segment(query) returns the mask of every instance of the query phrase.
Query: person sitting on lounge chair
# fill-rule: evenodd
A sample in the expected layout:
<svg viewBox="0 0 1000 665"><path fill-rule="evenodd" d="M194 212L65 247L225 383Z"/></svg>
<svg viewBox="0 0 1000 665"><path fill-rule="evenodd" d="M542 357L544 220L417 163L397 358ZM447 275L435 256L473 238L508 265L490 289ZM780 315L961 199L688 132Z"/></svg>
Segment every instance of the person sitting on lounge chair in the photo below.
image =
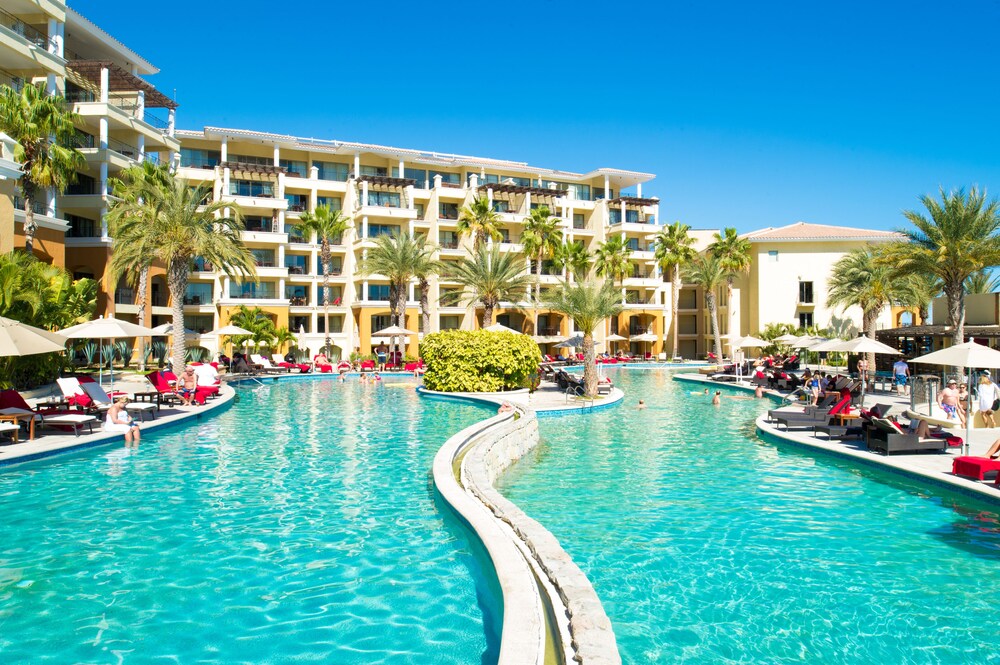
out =
<svg viewBox="0 0 1000 665"><path fill-rule="evenodd" d="M194 368L188 365L177 380L176 389L180 395L184 406L193 406L195 397L197 389L197 377L194 372Z"/></svg>
<svg viewBox="0 0 1000 665"><path fill-rule="evenodd" d="M138 444L140 440L140 433L139 426L133 422L131 417L127 412L126 407L130 400L127 396L122 396L116 400L112 406L108 410L104 426L104 431L109 432L120 432L124 434L126 444Z"/></svg>

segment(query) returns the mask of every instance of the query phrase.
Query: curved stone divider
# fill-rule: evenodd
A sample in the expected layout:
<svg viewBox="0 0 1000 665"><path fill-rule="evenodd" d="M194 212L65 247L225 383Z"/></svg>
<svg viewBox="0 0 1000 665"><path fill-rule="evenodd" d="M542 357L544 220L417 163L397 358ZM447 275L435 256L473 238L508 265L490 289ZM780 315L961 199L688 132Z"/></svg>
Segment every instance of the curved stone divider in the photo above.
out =
<svg viewBox="0 0 1000 665"><path fill-rule="evenodd" d="M862 449L849 447L837 441L826 441L814 438L802 433L782 431L767 421L767 417L765 413L755 420L756 432L763 440L774 443L790 444L798 447L848 460L861 465L899 476L927 481L941 488L996 505L1000 505L1000 494L991 486L944 472L935 471L907 462L906 457L881 456ZM675 380L691 383L708 384L753 393L753 388L724 384L690 376L674 376ZM779 399L781 394L771 394L772 399Z"/></svg>
<svg viewBox="0 0 1000 665"><path fill-rule="evenodd" d="M71 435L64 436L50 442L45 437L13 445L25 447L21 450L13 449L7 446L0 457L0 467L81 451L94 447L117 443L121 444L124 440L122 433L106 433L102 430L93 434L82 434L78 437ZM234 402L235 390L224 384L220 389L219 397L194 410L166 416L159 416L155 419L139 423L144 437L151 432L187 423L192 419L198 420L209 414L216 415L230 406Z"/></svg>
<svg viewBox="0 0 1000 665"><path fill-rule="evenodd" d="M539 443L537 419L532 409L515 404L515 412L496 416L465 429L450 438L435 456L433 471L435 483L447 502L477 533L490 555L503 591L504 613L500 659L500 665L523 665L543 662L545 643L544 607L535 578L537 574L556 615L562 637L563 659L586 665L619 665L621 661L611 623L591 583L550 532L499 493L493 486L494 480ZM420 388L419 393L424 397L465 400L497 404L504 397L442 394ZM455 460L461 460L459 483L453 472Z"/></svg>

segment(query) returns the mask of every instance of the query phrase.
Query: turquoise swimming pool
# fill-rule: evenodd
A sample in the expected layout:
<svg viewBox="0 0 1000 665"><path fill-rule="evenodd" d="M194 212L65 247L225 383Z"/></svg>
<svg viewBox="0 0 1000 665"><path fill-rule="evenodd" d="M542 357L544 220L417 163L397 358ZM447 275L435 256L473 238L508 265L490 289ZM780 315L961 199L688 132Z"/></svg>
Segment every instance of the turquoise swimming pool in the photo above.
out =
<svg viewBox="0 0 1000 665"><path fill-rule="evenodd" d="M434 453L451 434L489 414L477 406L420 400L409 381L367 385L320 379L289 382L241 392L241 402L210 421L147 436L136 453L116 446L0 470L0 659L4 662L173 662L490 663L496 660L499 597L492 571L449 512L437 503L429 472Z"/></svg>
<svg viewBox="0 0 1000 665"><path fill-rule="evenodd" d="M628 397L620 408L540 420L542 445L503 479L501 491L550 530L591 579L614 626L625 663L778 663L782 662L927 663L997 662L999 609L994 586L1000 561L1000 517L995 509L937 489L792 448L761 442L754 433L753 419L766 404L754 400L726 398L718 408L690 384L674 382L668 372L610 371ZM634 408L639 395L649 403L646 410Z"/></svg>

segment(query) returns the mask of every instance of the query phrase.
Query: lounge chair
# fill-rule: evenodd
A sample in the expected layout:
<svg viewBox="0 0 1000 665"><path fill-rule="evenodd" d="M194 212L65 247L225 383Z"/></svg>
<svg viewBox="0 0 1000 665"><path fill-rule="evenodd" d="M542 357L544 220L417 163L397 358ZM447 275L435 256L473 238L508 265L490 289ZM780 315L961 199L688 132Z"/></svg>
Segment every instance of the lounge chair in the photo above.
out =
<svg viewBox="0 0 1000 665"><path fill-rule="evenodd" d="M145 375L152 385L156 393L159 397L160 401L165 401L172 404L178 403L180 399L175 390L174 386L170 384L167 378L167 372L155 371ZM171 372L168 376L174 376Z"/></svg>
<svg viewBox="0 0 1000 665"><path fill-rule="evenodd" d="M868 443L868 450L888 455L894 453L944 452L948 444L944 439L936 438L921 439L916 434L904 433L895 422L882 418L873 418L872 423L875 429L869 432Z"/></svg>
<svg viewBox="0 0 1000 665"><path fill-rule="evenodd" d="M289 373L291 368L277 367L272 365L269 359L263 356L252 353L251 358L252 362L260 367L263 372L270 374L276 374Z"/></svg>
<svg viewBox="0 0 1000 665"><path fill-rule="evenodd" d="M960 456L953 459L953 467L952 474L982 480L984 480L987 473L997 472L997 478L1000 479L1000 460L989 459L985 457L969 456Z"/></svg>
<svg viewBox="0 0 1000 665"><path fill-rule="evenodd" d="M816 406L808 405L802 408L785 406L777 409L772 409L768 411L768 420L772 420L777 416L783 416L799 414L802 415L808 415L822 412L827 410L837 403L839 396L831 394L825 396L819 400Z"/></svg>
<svg viewBox="0 0 1000 665"><path fill-rule="evenodd" d="M366 360L361 362L360 367L361 371L369 370L374 371L376 367L376 364L374 360Z"/></svg>
<svg viewBox="0 0 1000 665"><path fill-rule="evenodd" d="M56 379L64 395L70 390L83 392L92 403L86 409L104 413L114 404L113 399L100 385L93 381L82 382L74 377ZM138 414L140 421L145 421L145 414L150 413L152 418L155 418L156 405L148 402L129 402L125 408L130 414Z"/></svg>
<svg viewBox="0 0 1000 665"><path fill-rule="evenodd" d="M315 359L319 356L314 356L313 360L313 364L316 370L321 373L329 373L333 371L334 367L332 364L326 363L318 363Z"/></svg>
<svg viewBox="0 0 1000 665"><path fill-rule="evenodd" d="M62 429L72 429L75 435L79 437L80 429L87 425L92 433L93 425L97 420L95 416L62 410L36 410L31 408L20 394L15 390L2 390L0 394L0 412L7 414L17 413L34 416L28 422L29 438L33 438L36 424L52 426Z"/></svg>
<svg viewBox="0 0 1000 665"><path fill-rule="evenodd" d="M850 396L843 398L827 412L820 411L808 413L798 413L794 412L778 413L774 414L772 420L779 424L784 424L786 430L792 427L798 428L805 427L815 427L821 425L833 425L832 419L836 415L847 411L850 406Z"/></svg>
<svg viewBox="0 0 1000 665"><path fill-rule="evenodd" d="M273 363L275 366L289 369L298 369L300 373L308 373L311 369L308 364L300 363L290 363L284 360L284 358L279 354L276 353L272 355Z"/></svg>

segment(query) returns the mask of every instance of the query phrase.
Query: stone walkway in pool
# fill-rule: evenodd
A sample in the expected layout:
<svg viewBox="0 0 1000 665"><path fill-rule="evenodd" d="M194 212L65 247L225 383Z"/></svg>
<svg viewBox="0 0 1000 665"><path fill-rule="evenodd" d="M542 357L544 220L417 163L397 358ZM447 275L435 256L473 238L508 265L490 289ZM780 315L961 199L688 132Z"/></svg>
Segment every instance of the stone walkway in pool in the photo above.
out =
<svg viewBox="0 0 1000 665"><path fill-rule="evenodd" d="M995 487L993 478L984 481L956 476L951 474L953 458L963 455L961 447L949 448L946 452L927 454L895 454L888 456L868 451L862 439L826 440L824 433L817 436L807 430L784 431L775 423L767 421L765 412L755 423L760 434L794 444L852 459L867 465L881 467L886 470L929 479L938 484L1000 504L1000 487ZM865 404L870 407L877 403L892 404L888 414L908 418L905 414L910 408L910 397L884 393L866 395ZM985 429L971 429L969 456L983 456L992 443L1000 436L1000 428ZM739 386L729 383L713 382L703 375L682 374L675 376L677 380L700 383L753 393L754 388L745 382ZM957 424L947 430L965 439L965 429ZM766 391L770 396L781 397L785 396L775 391ZM771 408L779 407L776 402Z"/></svg>
<svg viewBox="0 0 1000 665"><path fill-rule="evenodd" d="M12 443L7 437L0 442L0 466L12 464L101 445L125 445L122 433L104 433L103 428L104 414L94 414L97 419L90 434L87 427L83 427L79 436L51 427L36 424L35 439L28 441L22 427L18 443ZM162 405L153 419L147 416L145 422L139 422L144 437L158 429L172 425L187 419L198 419L228 405L234 397L234 389L223 382L219 396L209 400L205 405L188 407ZM146 381L130 378L123 380L115 380L115 390L129 393L150 391L153 387ZM34 398L26 395L26 400L33 408L38 400L60 392L56 388L54 392L50 390L34 391L42 394ZM138 423L138 414L133 414Z"/></svg>

